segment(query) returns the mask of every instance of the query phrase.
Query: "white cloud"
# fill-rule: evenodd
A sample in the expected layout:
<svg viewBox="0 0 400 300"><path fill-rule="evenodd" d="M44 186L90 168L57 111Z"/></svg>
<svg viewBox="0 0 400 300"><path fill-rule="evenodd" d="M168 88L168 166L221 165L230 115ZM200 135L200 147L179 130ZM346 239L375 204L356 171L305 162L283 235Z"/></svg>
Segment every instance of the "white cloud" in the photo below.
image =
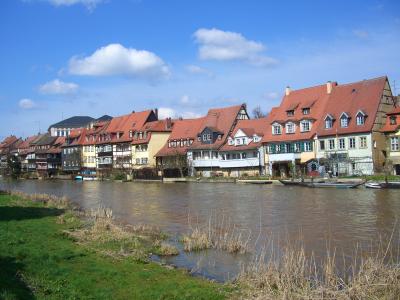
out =
<svg viewBox="0 0 400 300"><path fill-rule="evenodd" d="M274 100L278 98L279 96L280 95L276 92L268 92L264 94L263 97L264 98L268 100Z"/></svg>
<svg viewBox="0 0 400 300"><path fill-rule="evenodd" d="M99 4L106 1L102 0L48 0L46 1L53 5L58 7L59 6L70 6L78 4L80 4L84 5L87 9L92 10Z"/></svg>
<svg viewBox="0 0 400 300"><path fill-rule="evenodd" d="M183 95L180 100L181 103L184 104L188 104L190 101L190 99L188 95Z"/></svg>
<svg viewBox="0 0 400 300"><path fill-rule="evenodd" d="M168 117L174 117L176 114L174 109L166 107L160 107L158 110L158 115L159 119L164 119Z"/></svg>
<svg viewBox="0 0 400 300"><path fill-rule="evenodd" d="M189 65L185 67L186 71L193 74L202 74L210 76L214 75L213 74L212 72L206 69L196 65Z"/></svg>
<svg viewBox="0 0 400 300"><path fill-rule="evenodd" d="M187 112L183 112L182 115L183 118L190 118L188 119L194 118L198 118L202 116L201 114L188 111Z"/></svg>
<svg viewBox="0 0 400 300"><path fill-rule="evenodd" d="M245 61L251 64L259 66L267 66L276 64L277 60L263 54L266 48L262 43L246 39L242 34L234 32L220 30L215 28L209 29L202 28L197 30L194 34L196 41L199 45L199 55L200 59L205 60L230 61L236 60Z"/></svg>
<svg viewBox="0 0 400 300"><path fill-rule="evenodd" d="M19 107L23 109L31 109L35 107L36 105L34 101L28 98L24 98L19 101Z"/></svg>
<svg viewBox="0 0 400 300"><path fill-rule="evenodd" d="M357 37L361 39L365 39L369 37L369 35L368 31L362 30L353 30L353 34Z"/></svg>
<svg viewBox="0 0 400 300"><path fill-rule="evenodd" d="M72 57L69 62L69 72L76 75L103 76L121 75L138 77L150 79L156 79L168 77L170 73L169 69L162 59L155 54L145 50L138 50L131 48L126 48L120 44L110 44L96 50L92 55L82 58L76 57Z"/></svg>
<svg viewBox="0 0 400 300"><path fill-rule="evenodd" d="M77 91L79 87L78 85L74 83L64 82L58 79L55 79L55 80L48 82L44 84L39 87L39 91L43 94L68 94L73 93Z"/></svg>

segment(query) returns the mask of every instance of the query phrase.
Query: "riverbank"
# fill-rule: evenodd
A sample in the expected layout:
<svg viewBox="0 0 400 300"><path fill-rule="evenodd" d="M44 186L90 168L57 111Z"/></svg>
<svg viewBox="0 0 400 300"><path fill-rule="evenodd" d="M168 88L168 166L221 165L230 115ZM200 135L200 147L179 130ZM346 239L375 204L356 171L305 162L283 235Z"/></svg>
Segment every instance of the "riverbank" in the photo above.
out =
<svg viewBox="0 0 400 300"><path fill-rule="evenodd" d="M113 220L111 210L102 208L86 212L72 206L66 198L39 194L30 195L14 193L14 195L0 195L0 298L11 299L55 298L136 299L294 299L395 299L400 293L400 269L398 253L391 251L394 238L399 232L393 227L392 235L383 238L377 252L366 252L357 247L354 258L342 262L340 253L327 253L326 258L321 261L307 254L302 240L297 244L276 242L283 245L279 253L270 252L268 246L257 254L251 264L245 266L236 279L223 285L190 276L188 272L149 262L150 253L175 255L177 249L165 242L165 235L152 226L121 226ZM206 226L193 224L191 232L181 238L186 251L199 251L212 248L233 253L247 252L249 239L234 228L235 224L215 216L215 221L207 222ZM265 245L276 243L266 240ZM398 240L393 248L398 250Z"/></svg>
<svg viewBox="0 0 400 300"><path fill-rule="evenodd" d="M169 251L162 248L162 241L154 242L160 236L152 231L146 232L147 228L132 228L132 231L121 231L105 219L94 220L81 212L71 210L66 202L53 199L33 201L17 196L2 194L0 198L0 270L0 299L84 298L103 299L223 299L226 294L225 286L190 276L186 271L167 268L147 260L149 253L159 251ZM108 214L105 210L102 214Z"/></svg>

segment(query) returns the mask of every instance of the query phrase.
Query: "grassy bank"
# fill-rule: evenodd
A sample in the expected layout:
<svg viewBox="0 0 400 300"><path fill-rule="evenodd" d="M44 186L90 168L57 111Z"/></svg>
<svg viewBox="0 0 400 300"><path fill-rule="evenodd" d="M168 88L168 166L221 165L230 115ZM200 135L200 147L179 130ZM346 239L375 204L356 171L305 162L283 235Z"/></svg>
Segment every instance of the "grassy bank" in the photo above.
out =
<svg viewBox="0 0 400 300"><path fill-rule="evenodd" d="M65 203L56 203L56 201L32 201L13 195L0 195L0 299L71 299L75 298L106 299L222 299L225 295L225 287L190 276L182 270L172 270L147 261L149 252L165 251L175 253L154 230L145 227L122 230L114 225L106 218L88 218L70 210Z"/></svg>

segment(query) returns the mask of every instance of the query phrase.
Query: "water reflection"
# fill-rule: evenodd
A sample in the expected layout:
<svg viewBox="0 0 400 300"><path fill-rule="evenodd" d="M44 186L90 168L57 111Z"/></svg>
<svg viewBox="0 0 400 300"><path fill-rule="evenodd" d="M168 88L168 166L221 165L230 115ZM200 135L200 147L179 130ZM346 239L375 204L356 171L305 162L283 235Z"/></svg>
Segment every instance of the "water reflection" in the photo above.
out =
<svg viewBox="0 0 400 300"><path fill-rule="evenodd" d="M0 182L0 188L12 188L31 193L48 193L60 196L65 195L73 201L86 208L94 208L101 206L112 208L114 216L128 223L142 223L155 225L170 233L173 239L178 239L179 235L188 231L188 216L200 223L206 223L212 213L224 215L232 220L238 227L251 230L253 244L258 241L255 247L257 252L264 244L266 239L272 237L278 240L283 237L295 240L300 234L308 250L313 251L318 257L326 254L328 238L330 247L334 247L348 256L352 254L355 244L367 245L381 236L386 237L390 236L400 212L399 192L395 190L370 190L362 188L352 190L340 189L308 189L299 187L251 185L191 183L187 184L137 183L53 181L19 181L17 182ZM184 254L177 257L168 259L168 262L187 267L212 278L223 280L234 277L240 269L240 265L252 259L247 255L227 255L218 251L207 251L198 253ZM399 231L394 234L393 246L397 247L399 243Z"/></svg>

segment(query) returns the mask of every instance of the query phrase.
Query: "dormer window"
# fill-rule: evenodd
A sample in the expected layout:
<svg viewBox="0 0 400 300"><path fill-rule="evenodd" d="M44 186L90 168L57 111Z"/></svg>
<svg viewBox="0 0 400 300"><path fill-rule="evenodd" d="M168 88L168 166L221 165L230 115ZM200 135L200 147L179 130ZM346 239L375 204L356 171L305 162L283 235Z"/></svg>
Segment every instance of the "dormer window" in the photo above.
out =
<svg viewBox="0 0 400 300"><path fill-rule="evenodd" d="M300 128L301 132L306 132L310 131L311 127L311 122L308 120L304 120L300 122Z"/></svg>
<svg viewBox="0 0 400 300"><path fill-rule="evenodd" d="M310 108L303 108L302 111L303 115L309 115L310 113Z"/></svg>
<svg viewBox="0 0 400 300"><path fill-rule="evenodd" d="M329 129L333 127L333 117L331 115L327 115L325 119L325 129Z"/></svg>
<svg viewBox="0 0 400 300"><path fill-rule="evenodd" d="M222 135L220 133L218 136L218 140L221 140L222 139Z"/></svg>
<svg viewBox="0 0 400 300"><path fill-rule="evenodd" d="M396 116L390 116L390 125L396 125Z"/></svg>
<svg viewBox="0 0 400 300"><path fill-rule="evenodd" d="M294 116L294 110L288 110L287 112L287 116L288 116L291 117L289 116Z"/></svg>
<svg viewBox="0 0 400 300"><path fill-rule="evenodd" d="M289 134L295 133L295 124L291 122L290 122L286 124L286 133Z"/></svg>
<svg viewBox="0 0 400 300"><path fill-rule="evenodd" d="M272 127L272 134L276 135L280 135L282 133L281 130L281 125L279 124L274 124Z"/></svg>
<svg viewBox="0 0 400 300"><path fill-rule="evenodd" d="M340 118L340 121L341 127L345 128L348 127L349 121L349 116L345 113L343 113Z"/></svg>
<svg viewBox="0 0 400 300"><path fill-rule="evenodd" d="M365 124L365 118L366 116L364 112L360 111L357 114L356 119L356 123L359 127L360 126Z"/></svg>

